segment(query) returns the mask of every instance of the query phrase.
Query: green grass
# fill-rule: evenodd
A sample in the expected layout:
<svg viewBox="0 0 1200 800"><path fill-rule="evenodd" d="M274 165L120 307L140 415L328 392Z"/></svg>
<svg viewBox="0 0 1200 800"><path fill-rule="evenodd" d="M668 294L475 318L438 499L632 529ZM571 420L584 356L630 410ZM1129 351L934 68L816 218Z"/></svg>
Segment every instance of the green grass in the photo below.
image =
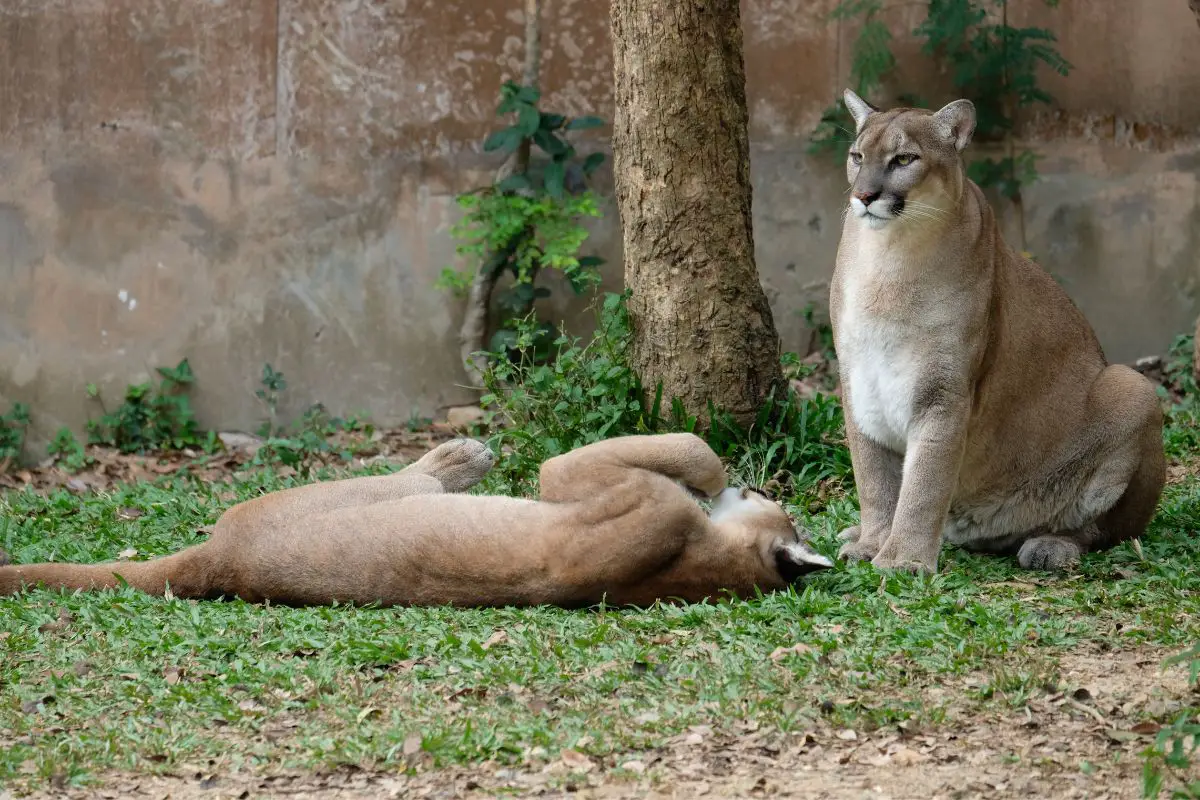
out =
<svg viewBox="0 0 1200 800"><path fill-rule="evenodd" d="M298 609L145 597L129 589L88 596L36 591L0 601L0 784L16 790L55 783L84 784L111 770L153 771L215 758L230 766L312 767L345 764L401 770L415 737L433 764L518 761L534 747L554 753L568 746L593 755L636 753L696 724L722 729L744 718L785 731L832 725L868 729L907 720L929 725L994 704L1016 708L1057 681L1055 657L1090 641L1114 648L1150 645L1180 650L1200 637L1200 480L1169 487L1154 527L1141 544L1087 557L1079 573L1064 578L1020 572L1012 561L945 550L942 573L934 577L882 576L867 565L844 566L815 576L802 588L752 600L633 610ZM178 477L123 488L109 495L10 493L0 507L0 542L17 562L40 560L97 561L134 547L142 556L166 554L192 542L233 502L290 483L261 472L232 485L209 485ZM808 519L821 552L835 553L835 532L855 519L854 501L837 496ZM934 684L959 687L931 705L925 689ZM811 648L772 660L772 651L799 643ZM808 495L790 498L797 515L814 506Z"/></svg>

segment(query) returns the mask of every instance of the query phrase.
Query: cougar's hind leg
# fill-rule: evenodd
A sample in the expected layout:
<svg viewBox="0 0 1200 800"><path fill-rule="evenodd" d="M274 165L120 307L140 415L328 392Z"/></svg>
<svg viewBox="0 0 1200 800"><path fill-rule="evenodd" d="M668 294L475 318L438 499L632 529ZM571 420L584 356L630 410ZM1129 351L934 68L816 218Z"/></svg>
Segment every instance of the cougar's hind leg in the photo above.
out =
<svg viewBox="0 0 1200 800"><path fill-rule="evenodd" d="M1096 533L1096 526L1091 524L1078 531L1034 535L1022 542L1017 552L1018 562L1022 568L1030 570L1055 571L1063 570L1078 562L1081 556L1089 550Z"/></svg>
<svg viewBox="0 0 1200 800"><path fill-rule="evenodd" d="M1165 484L1166 462L1162 437L1163 415L1154 388L1147 379L1128 367L1116 365L1107 368L1096 381L1088 400L1098 408L1111 409L1106 417L1105 440L1113 445L1085 491L1083 503L1092 503L1097 525L1089 550L1106 549L1126 540L1141 536L1154 516Z"/></svg>
<svg viewBox="0 0 1200 800"><path fill-rule="evenodd" d="M599 486L614 484L628 479L629 470L644 470L665 476L707 497L715 496L728 485L724 465L704 440L694 434L674 433L670 434L622 436L589 444L548 460L542 466L540 472L541 499L552 502L568 502L591 497Z"/></svg>
<svg viewBox="0 0 1200 800"><path fill-rule="evenodd" d="M412 464L406 467L394 476L398 484L402 484L404 479L422 475L430 476L438 480L447 492L459 492L464 491L479 483L490 470L494 462L494 455L484 443L472 439L460 438L441 444Z"/></svg>
<svg viewBox="0 0 1200 800"><path fill-rule="evenodd" d="M1018 562L1026 569L1056 570L1065 568L1088 552L1106 549L1122 541L1141 536L1154 515L1165 481L1165 456L1162 439L1162 413L1153 387L1143 376L1123 365L1112 365L1102 371L1089 391L1088 402L1092 418L1091 431L1097 454L1091 474L1083 484L1072 513L1068 514L1080 526L1073 530L1033 534L1022 543L1018 552Z"/></svg>

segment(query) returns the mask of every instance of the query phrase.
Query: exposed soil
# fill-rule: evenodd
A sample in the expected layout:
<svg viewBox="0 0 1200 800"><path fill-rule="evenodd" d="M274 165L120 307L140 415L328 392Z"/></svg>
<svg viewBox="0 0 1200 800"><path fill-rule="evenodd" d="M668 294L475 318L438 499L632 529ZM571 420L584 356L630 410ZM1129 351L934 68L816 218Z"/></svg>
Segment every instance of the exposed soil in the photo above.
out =
<svg viewBox="0 0 1200 800"><path fill-rule="evenodd" d="M734 723L728 733L699 726L652 751L599 761L570 750L515 768L495 764L429 769L418 763L416 774L342 769L331 772L226 773L218 764L181 768L173 774L151 776L107 775L99 789L47 789L33 798L172 798L177 800L273 797L346 799L387 798L563 797L586 798L732 798L787 797L832 800L855 798L937 800L964 798L1090 798L1100 800L1141 797L1141 752L1152 740L1161 722L1182 707L1200 702L1183 666L1162 670L1162 650L1106 652L1094 650L1062 656L1059 663L1060 691L1045 691L1015 707L1001 701L983 711L968 698L953 704L945 723L923 730L889 728L867 734L830 728L788 733L758 730L754 722ZM968 678L942 690L962 696L973 679Z"/></svg>
<svg viewBox="0 0 1200 800"><path fill-rule="evenodd" d="M145 454L123 453L112 447L89 445L85 450L92 463L78 472L67 472L53 457L30 467L4 469L6 465L0 464L0 490L29 488L39 493L64 488L77 493L109 490L122 482L150 481L169 475L180 473L211 482L231 479L236 473L250 468L262 440L246 434L220 434L229 441L213 455L189 448ZM310 456L308 465L314 467L325 465L349 469L379 460L406 464L418 458L438 444L456 436L454 430L444 423L437 423L418 432L403 428L380 430L369 436L354 432L341 432L331 435L328 440L335 450L350 450L355 457L348 463L331 454ZM280 465L274 470L283 477L297 474L293 467Z"/></svg>

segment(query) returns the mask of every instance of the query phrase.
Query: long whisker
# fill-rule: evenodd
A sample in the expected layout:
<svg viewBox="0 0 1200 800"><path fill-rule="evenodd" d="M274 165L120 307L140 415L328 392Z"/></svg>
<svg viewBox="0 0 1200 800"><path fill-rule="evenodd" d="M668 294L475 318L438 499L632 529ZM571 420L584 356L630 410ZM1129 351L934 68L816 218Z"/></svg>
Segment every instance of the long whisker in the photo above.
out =
<svg viewBox="0 0 1200 800"><path fill-rule="evenodd" d="M925 203L918 201L906 201L905 207L920 211L939 218L949 218L949 212L944 209Z"/></svg>

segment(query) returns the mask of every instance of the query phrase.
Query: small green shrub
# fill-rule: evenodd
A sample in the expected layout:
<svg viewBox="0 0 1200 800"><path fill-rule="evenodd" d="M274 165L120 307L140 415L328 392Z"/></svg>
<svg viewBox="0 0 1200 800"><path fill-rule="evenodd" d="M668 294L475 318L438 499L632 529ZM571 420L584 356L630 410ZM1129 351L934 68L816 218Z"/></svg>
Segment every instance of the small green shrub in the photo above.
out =
<svg viewBox="0 0 1200 800"><path fill-rule="evenodd" d="M547 269L560 272L577 295L599 283L600 257L578 255L588 235L580 220L601 215L595 196L586 184L605 156L597 151L580 157L566 133L602 126L603 121L595 117L572 118L538 110L539 90L506 81L496 116L515 115L515 122L489 135L483 150L508 156L518 150L528 154L536 147L545 157L517 159L517 171L493 185L458 196L457 203L466 213L451 231L461 242L456 251L478 263L474 270L444 269L436 285L460 297L466 296L477 274L483 273L496 280L508 273L513 283L495 295L503 316L488 345L489 352L515 356L516 341L524 329L517 325L533 311L536 301L550 295L550 289L537 285L538 276ZM554 326L542 322L535 341L543 358L558 334Z"/></svg>
<svg viewBox="0 0 1200 800"><path fill-rule="evenodd" d="M150 382L127 386L123 403L111 412L106 409L96 387L89 383L88 394L99 402L103 413L99 420L91 420L88 424L89 442L113 446L124 452L140 452L198 447L212 449L216 442L215 434L205 434L198 428L187 392L195 382L195 376L186 357L174 367L157 367L156 371L161 380L156 388Z"/></svg>
<svg viewBox="0 0 1200 800"><path fill-rule="evenodd" d="M1194 761L1200 748L1200 708L1193 707L1178 715L1173 723L1159 731L1154 744L1143 753L1143 797L1149 800L1156 800L1166 791L1171 800L1200 800L1200 781ZM1190 648L1167 659L1165 665L1188 663L1191 683L1200 689L1200 642Z"/></svg>
<svg viewBox="0 0 1200 800"><path fill-rule="evenodd" d="M27 404L20 402L15 402L6 414L0 414L0 472L18 461L22 452L30 419L30 410Z"/></svg>
<svg viewBox="0 0 1200 800"><path fill-rule="evenodd" d="M1193 369L1193 335L1181 335L1176 338L1169 349L1163 364L1164 385L1159 386L1158 391L1167 406L1164 440L1168 458L1182 459L1200 451L1200 393L1197 389Z"/></svg>
<svg viewBox="0 0 1200 800"><path fill-rule="evenodd" d="M604 297L595 334L590 342L582 346L579 339L560 334L547 348L541 344L542 328L530 315L516 322L514 340L504 353L492 353L488 367L483 374L486 393L481 399L488 424L501 423L489 443L500 455L489 477L489 487L510 494L534 494L539 466L545 460L591 442L618 435L649 432L658 428L657 409L643 411L641 383L624 360L631 333L623 295L609 294Z"/></svg>
<svg viewBox="0 0 1200 800"><path fill-rule="evenodd" d="M773 483L801 494L823 481L844 481L850 474L849 454L842 441L842 413L837 398L821 395L809 400L798 400L790 390L780 397L771 397L748 428L741 426L720 409L709 408L710 426L701 432L695 417L686 416L676 400L665 410L660 386L646 403L642 385L626 360L631 335L625 295L607 294L600 308L596 333L585 346L578 339L560 335L554 340L550 359L544 362L536 348L537 324L531 317L521 321L513 359L493 359L484 374L487 394L481 399L488 413L485 422L494 431L489 443L500 455L485 487L490 491L528 495L535 492L538 469L544 460L592 442L620 435L674 431L699 432L741 480L764 488Z"/></svg>
<svg viewBox="0 0 1200 800"><path fill-rule="evenodd" d="M270 363L264 363L260 382L262 387L255 392L255 396L267 406L269 417L260 428L259 433L263 436L273 436L277 429L277 413L280 394L287 389L288 385L283 373L274 369Z"/></svg>
<svg viewBox="0 0 1200 800"><path fill-rule="evenodd" d="M57 432L48 449L48 453L55 458L57 464L69 473L78 472L95 461L87 455L85 447L78 440L69 428L62 427Z"/></svg>
<svg viewBox="0 0 1200 800"><path fill-rule="evenodd" d="M308 476L313 468L330 459L349 461L359 449L360 443L368 440L374 430L373 426L362 422L355 418L344 418L331 415L322 403L316 403L311 406L290 426L276 430L256 453L255 463L262 466L280 464L296 469L301 475ZM337 434L362 434L356 439L338 439Z"/></svg>

